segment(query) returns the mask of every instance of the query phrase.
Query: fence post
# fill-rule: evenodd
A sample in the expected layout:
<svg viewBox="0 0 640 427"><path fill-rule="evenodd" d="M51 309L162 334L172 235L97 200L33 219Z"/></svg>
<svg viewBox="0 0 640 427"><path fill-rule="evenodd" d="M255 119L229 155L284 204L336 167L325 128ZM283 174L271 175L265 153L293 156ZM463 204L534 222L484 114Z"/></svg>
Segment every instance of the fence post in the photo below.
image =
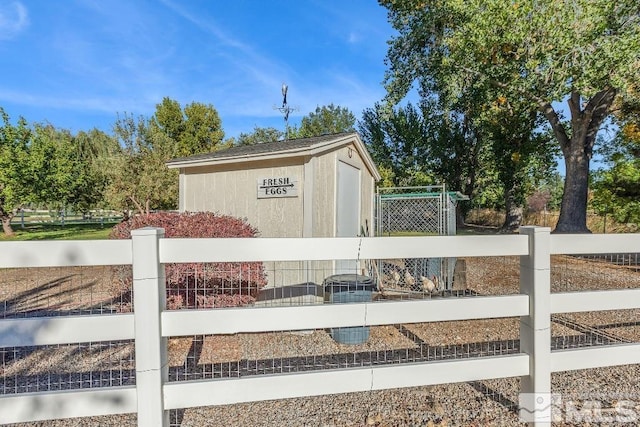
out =
<svg viewBox="0 0 640 427"><path fill-rule="evenodd" d="M520 233L529 236L529 255L520 257L520 292L529 296L529 315L520 317L520 339L521 351L529 355L529 375L521 378L521 386L519 402L520 408L520 418L531 426L537 426L550 425L552 412L551 379L551 353L550 282L550 227L520 227Z"/></svg>
<svg viewBox="0 0 640 427"><path fill-rule="evenodd" d="M131 231L132 237L133 265L133 298L134 306L136 379L138 420L138 427L169 427L168 412L164 410L163 393L163 384L168 380L167 339L161 336L161 313L166 305L165 280L164 267L159 261L159 241L164 235L164 229L147 227Z"/></svg>

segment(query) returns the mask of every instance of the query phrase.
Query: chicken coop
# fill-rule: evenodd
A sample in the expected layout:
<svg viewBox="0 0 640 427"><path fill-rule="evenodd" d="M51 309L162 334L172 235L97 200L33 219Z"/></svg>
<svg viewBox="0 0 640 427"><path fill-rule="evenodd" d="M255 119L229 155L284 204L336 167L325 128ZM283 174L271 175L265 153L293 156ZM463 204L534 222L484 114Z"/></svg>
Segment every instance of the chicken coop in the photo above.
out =
<svg viewBox="0 0 640 427"><path fill-rule="evenodd" d="M374 216L375 184L381 177L371 157L357 133L351 132L313 137L238 146L199 155L171 160L167 167L179 169L179 211L210 211L242 218L258 229L261 237L357 237L363 224L371 224ZM260 302L278 301L287 304L322 302L324 296L320 285L326 277L336 274L353 273L357 271L358 260L335 260L331 261L283 262L266 263L268 285L261 296Z"/></svg>
<svg viewBox="0 0 640 427"><path fill-rule="evenodd" d="M447 191L444 184L431 186L378 188L376 196L376 236L411 236L456 235L456 207L459 202L469 198L456 191ZM409 292L420 292L447 291L452 289L456 258L425 258L423 259L388 260L379 260L377 266L378 282L387 289Z"/></svg>

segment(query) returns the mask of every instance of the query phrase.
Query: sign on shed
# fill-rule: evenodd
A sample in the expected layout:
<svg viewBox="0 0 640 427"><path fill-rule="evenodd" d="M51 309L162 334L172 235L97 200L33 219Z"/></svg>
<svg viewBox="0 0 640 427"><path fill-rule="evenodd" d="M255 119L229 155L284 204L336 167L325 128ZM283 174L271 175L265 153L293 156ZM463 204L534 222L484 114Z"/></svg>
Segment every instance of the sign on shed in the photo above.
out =
<svg viewBox="0 0 640 427"><path fill-rule="evenodd" d="M292 177L288 176L286 177L264 178L259 178L257 181L257 195L258 199L271 198L294 197L298 197L298 181Z"/></svg>

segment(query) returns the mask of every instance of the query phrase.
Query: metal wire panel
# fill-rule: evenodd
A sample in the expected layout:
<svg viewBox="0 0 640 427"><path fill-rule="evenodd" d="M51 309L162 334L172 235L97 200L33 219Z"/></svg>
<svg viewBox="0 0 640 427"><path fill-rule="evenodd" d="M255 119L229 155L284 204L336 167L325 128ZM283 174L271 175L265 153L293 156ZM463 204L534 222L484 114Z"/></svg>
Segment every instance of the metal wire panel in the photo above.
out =
<svg viewBox="0 0 640 427"><path fill-rule="evenodd" d="M456 235L456 204L455 193L447 193L444 185L439 186L390 188L380 188L377 193L376 226L378 236L423 235ZM442 290L451 290L453 286L454 273L456 266L456 258L432 258L414 261L401 272L386 263L379 264L378 271L382 277L386 276L393 277L398 271L402 277L425 277L439 285ZM399 281L391 279L391 283Z"/></svg>

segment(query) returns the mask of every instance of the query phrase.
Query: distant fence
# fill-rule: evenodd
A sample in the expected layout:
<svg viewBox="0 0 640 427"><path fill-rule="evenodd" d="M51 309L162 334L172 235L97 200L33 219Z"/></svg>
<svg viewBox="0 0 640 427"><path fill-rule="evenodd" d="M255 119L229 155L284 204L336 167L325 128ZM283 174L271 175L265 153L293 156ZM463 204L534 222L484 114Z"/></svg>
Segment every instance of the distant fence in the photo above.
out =
<svg viewBox="0 0 640 427"><path fill-rule="evenodd" d="M14 216L11 222L12 226L23 227L34 224L54 224L63 225L83 223L84 224L100 224L117 222L122 219L122 213L108 210L94 210L84 213L79 213L70 211L30 210L20 210L16 216Z"/></svg>
<svg viewBox="0 0 640 427"><path fill-rule="evenodd" d="M592 211L587 211L587 226L593 233L634 233L640 230L640 225L633 223L624 224L618 223L609 215L600 215ZM500 227L504 223L505 215L503 211L492 209L475 207L467 213L465 220L468 224L473 224ZM525 212L522 224L526 226L537 226L554 228L559 218L559 211L543 211L539 212Z"/></svg>
<svg viewBox="0 0 640 427"><path fill-rule="evenodd" d="M531 425L548 425L551 415L551 376L553 372L640 363L640 342L551 351L550 315L558 313L640 308L640 289L557 293L551 293L550 266L551 254L640 253L640 235L551 235L548 228L523 227L520 235L285 239L164 239L162 230L149 228L134 231L132 240L83 241L0 242L0 268L58 267L132 264L133 270L134 313L59 317L31 317L0 320L0 347L45 345L135 339L135 385L89 389L11 394L0 396L0 420L2 424L109 414L136 413L139 427L169 426L168 410L202 406L470 381L521 376L521 410L532 417ZM164 263L205 262L302 261L348 259L382 259L481 256L520 256L520 294L512 295L279 307L241 308L169 311L165 307ZM250 333L511 317L521 317L519 352L506 355L301 372L264 376L168 382L167 337L219 334Z"/></svg>

